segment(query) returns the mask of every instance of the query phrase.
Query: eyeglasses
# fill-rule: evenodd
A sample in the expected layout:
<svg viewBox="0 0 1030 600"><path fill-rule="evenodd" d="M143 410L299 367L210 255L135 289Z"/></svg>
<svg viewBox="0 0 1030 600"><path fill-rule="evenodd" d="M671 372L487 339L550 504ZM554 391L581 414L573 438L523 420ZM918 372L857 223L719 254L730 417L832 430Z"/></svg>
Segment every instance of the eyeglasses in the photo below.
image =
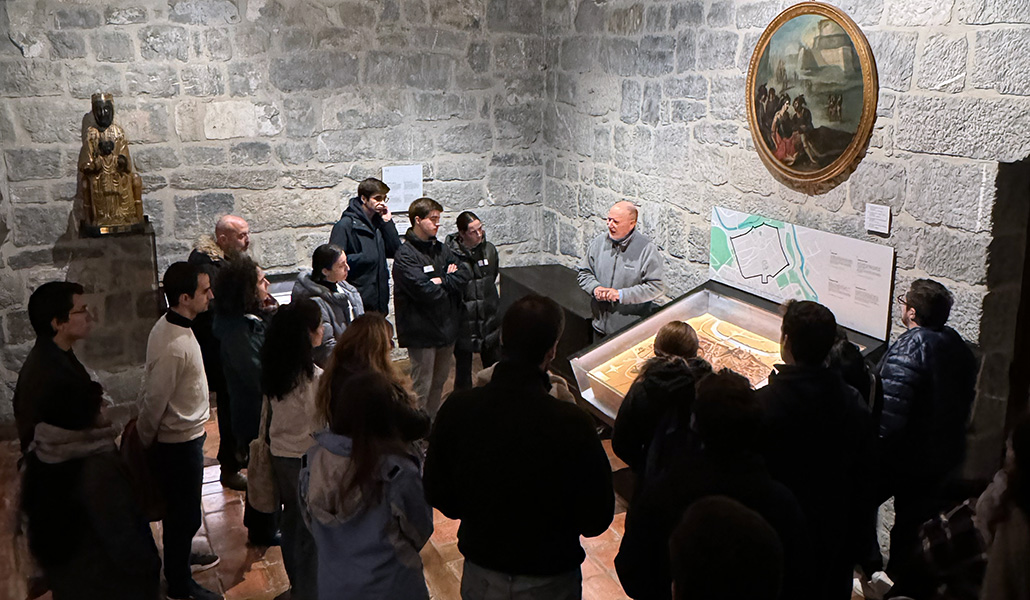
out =
<svg viewBox="0 0 1030 600"><path fill-rule="evenodd" d="M897 300L898 302L903 305L907 305L907 302L906 295L898 295Z"/></svg>

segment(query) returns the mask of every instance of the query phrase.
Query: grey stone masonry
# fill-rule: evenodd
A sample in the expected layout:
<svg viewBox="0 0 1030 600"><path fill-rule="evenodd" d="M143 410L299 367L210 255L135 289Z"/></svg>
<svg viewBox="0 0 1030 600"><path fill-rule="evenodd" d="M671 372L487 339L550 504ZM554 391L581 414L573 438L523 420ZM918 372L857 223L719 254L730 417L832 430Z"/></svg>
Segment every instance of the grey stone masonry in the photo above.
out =
<svg viewBox="0 0 1030 600"><path fill-rule="evenodd" d="M138 0L133 2L9 0L2 7L9 29L0 46L0 380L8 390L29 347L24 306L30 291L44 281L66 278L84 282L102 323L81 356L102 375L118 401L134 400L146 331L157 314L153 273L182 258L222 213L237 212L252 222L254 256L273 272L297 270L328 232L359 180L390 164L423 164L425 193L446 205L442 235L453 231L456 211L472 208L484 220L505 264L576 263L611 203L625 198L641 204L641 226L667 254L667 293L676 297L707 277L707 234L713 205L750 211L895 247L897 287L923 275L940 278L958 297L953 323L969 341L994 344L985 371L983 406L998 406L1007 388L997 383L1012 349L987 337L1013 328L1021 262L1011 258L1027 241L1003 227L1025 232L1026 210L1012 218L1013 207L1026 204L1025 189L998 163L1016 163L1030 156L1029 8L1001 0L846 0L836 3L856 20L874 51L881 89L872 146L849 180L824 195L811 197L777 184L757 158L744 111L747 68L764 27L794 0L568 0L307 0ZM144 201L157 237L79 239L76 164L92 92L110 91L145 188ZM863 232L862 213L868 202L891 206L892 234L881 238ZM996 411L979 417L978 426L997 429ZM970 460L986 470L987 447Z"/></svg>

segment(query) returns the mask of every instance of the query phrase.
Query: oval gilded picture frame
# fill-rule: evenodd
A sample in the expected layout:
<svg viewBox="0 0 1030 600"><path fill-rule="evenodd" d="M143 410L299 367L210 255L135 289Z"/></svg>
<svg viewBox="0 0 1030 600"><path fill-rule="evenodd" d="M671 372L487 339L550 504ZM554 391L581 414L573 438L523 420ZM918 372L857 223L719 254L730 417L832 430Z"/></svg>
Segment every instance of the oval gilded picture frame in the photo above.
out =
<svg viewBox="0 0 1030 600"><path fill-rule="evenodd" d="M847 179L865 155L875 122L878 93L878 76L874 58L867 39L854 21L839 8L819 2L805 2L786 9L773 20L760 37L750 63L746 84L747 119L755 146L763 162L776 179L795 190L811 194L826 193Z"/></svg>

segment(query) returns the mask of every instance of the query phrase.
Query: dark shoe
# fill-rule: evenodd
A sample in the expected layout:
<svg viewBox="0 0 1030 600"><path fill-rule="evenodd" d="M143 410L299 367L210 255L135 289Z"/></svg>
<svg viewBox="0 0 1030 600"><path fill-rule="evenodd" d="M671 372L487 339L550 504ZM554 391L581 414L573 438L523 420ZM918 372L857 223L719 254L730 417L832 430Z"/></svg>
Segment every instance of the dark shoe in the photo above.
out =
<svg viewBox="0 0 1030 600"><path fill-rule="evenodd" d="M189 561L190 563L191 572L196 573L212 568L219 564L220 558L214 554L191 552Z"/></svg>
<svg viewBox="0 0 1030 600"><path fill-rule="evenodd" d="M238 471L230 474L222 474L220 480L221 484L225 487L237 491L247 491L247 476Z"/></svg>
<svg viewBox="0 0 1030 600"><path fill-rule="evenodd" d="M191 579L186 590L174 590L169 589L167 596L168 600L224 600L223 595L207 589L203 587L195 581Z"/></svg>
<svg viewBox="0 0 1030 600"><path fill-rule="evenodd" d="M281 532L277 532L269 538L249 536L248 539L248 543L253 546L259 546L268 547L281 545Z"/></svg>

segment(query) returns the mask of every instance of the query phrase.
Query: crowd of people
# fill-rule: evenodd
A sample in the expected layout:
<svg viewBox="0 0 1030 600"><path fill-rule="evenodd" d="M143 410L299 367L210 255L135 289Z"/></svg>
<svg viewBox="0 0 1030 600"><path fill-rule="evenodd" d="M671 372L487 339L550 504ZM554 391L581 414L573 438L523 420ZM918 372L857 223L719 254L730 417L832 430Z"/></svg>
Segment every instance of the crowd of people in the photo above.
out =
<svg viewBox="0 0 1030 600"><path fill-rule="evenodd" d="M580 599L583 589L581 536L598 536L611 525L615 508L612 470L595 422L551 368L564 327L564 310L549 298L529 294L498 314L498 255L474 212L461 212L454 235L437 240L443 206L427 197L410 204L408 231L398 236L383 181L367 178L293 287L290 304L277 305L263 270L247 254L250 228L239 216L225 216L189 257L168 267L162 279L168 309L150 331L138 417L123 430L107 420L103 390L75 356L72 344L89 336L92 320L83 286L69 282L44 283L31 296L28 315L38 338L21 371L14 404L23 457L23 505L30 547L54 598L159 598L162 563L168 599L221 598L192 579L194 571L215 565L219 557L192 552L190 543L200 527L203 456L211 393L216 397L222 485L247 491L243 521L253 546L281 545L292 598L430 598L419 553L433 532L433 508L460 522L457 545L463 556L462 599ZM933 598L941 583L926 559L920 526L948 507L964 456L966 425L973 401L978 362L958 333L946 325L954 299L941 283L920 278L899 298L905 331L876 366L865 363L828 308L812 301L791 301L783 306L780 364L761 390L726 368L715 373L700 352L697 334L686 322L670 321L657 333L654 353L625 397L612 431L612 448L629 466L636 480L615 565L626 594L634 598L849 599L855 567L869 575L882 568L875 531L877 506L894 496L896 515L887 567L895 597ZM621 201L607 214L608 231L591 242L579 272L580 286L593 298L595 335L603 337L648 313L662 290L660 252L637 228L637 207ZM1030 420L1022 419L1012 433L1006 465L980 503L977 523L987 560L983 599L1028 599ZM410 358L410 377L400 372L392 358L395 336ZM147 521L162 519L163 557L159 555ZM387 317L391 257L396 330ZM141 448L143 469L130 468L132 446ZM454 374L454 391L443 401L444 382ZM473 375L474 353L486 369Z"/></svg>

